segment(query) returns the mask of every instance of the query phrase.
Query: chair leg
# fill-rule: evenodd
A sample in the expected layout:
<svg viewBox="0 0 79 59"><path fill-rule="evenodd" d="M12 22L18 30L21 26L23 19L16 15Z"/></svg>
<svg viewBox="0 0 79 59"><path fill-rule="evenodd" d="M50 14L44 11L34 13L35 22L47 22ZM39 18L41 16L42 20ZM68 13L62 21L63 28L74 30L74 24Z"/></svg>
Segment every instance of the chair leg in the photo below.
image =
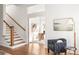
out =
<svg viewBox="0 0 79 59"><path fill-rule="evenodd" d="M74 50L74 55L76 55L76 50Z"/></svg>
<svg viewBox="0 0 79 59"><path fill-rule="evenodd" d="M57 54L60 55L60 53Z"/></svg>
<svg viewBox="0 0 79 59"><path fill-rule="evenodd" d="M48 54L49 52L49 47L48 49Z"/></svg>
<svg viewBox="0 0 79 59"><path fill-rule="evenodd" d="M58 54L54 52L54 55Z"/></svg>
<svg viewBox="0 0 79 59"><path fill-rule="evenodd" d="M65 51L65 55L67 55L67 51Z"/></svg>

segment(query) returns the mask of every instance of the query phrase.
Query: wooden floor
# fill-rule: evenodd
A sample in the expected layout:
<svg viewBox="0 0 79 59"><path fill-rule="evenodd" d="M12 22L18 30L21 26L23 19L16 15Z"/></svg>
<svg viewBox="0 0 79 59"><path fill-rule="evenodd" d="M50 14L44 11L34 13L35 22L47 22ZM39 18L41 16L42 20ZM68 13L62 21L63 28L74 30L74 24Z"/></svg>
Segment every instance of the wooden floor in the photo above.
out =
<svg viewBox="0 0 79 59"><path fill-rule="evenodd" d="M44 44L32 43L34 44L30 43L29 45L25 45L21 47L13 49L8 48L1 46L0 47L1 50L6 52L12 55L53 55L53 52L51 50L49 54L47 51L47 49L46 49ZM67 55L74 55L73 54L73 52L71 52L71 54L68 52ZM76 55L79 55L79 49L77 52L76 50ZM64 53L60 54L63 55L64 55Z"/></svg>
<svg viewBox="0 0 79 59"><path fill-rule="evenodd" d="M18 48L12 49L1 46L0 45L0 49L13 55L46 55L47 54L45 46L43 44L33 43L35 44L30 43L29 45L26 45Z"/></svg>

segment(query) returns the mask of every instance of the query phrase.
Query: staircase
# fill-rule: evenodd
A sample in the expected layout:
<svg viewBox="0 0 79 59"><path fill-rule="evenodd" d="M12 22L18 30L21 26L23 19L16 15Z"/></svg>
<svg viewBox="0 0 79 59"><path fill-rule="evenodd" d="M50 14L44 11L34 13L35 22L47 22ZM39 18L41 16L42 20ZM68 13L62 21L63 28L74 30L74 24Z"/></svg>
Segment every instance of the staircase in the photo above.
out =
<svg viewBox="0 0 79 59"><path fill-rule="evenodd" d="M26 45L26 43L20 36L16 31L15 27L13 26L7 25L9 24L5 21L4 20L3 27L3 31L4 39L5 43L4 41L4 46L11 48L15 48L20 47L24 45Z"/></svg>

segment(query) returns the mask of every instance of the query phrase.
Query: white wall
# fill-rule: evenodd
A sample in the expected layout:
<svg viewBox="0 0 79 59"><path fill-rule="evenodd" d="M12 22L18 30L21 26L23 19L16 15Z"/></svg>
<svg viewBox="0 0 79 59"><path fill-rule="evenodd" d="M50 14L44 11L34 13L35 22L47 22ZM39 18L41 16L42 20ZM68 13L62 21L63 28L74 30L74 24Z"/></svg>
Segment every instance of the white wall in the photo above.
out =
<svg viewBox="0 0 79 59"><path fill-rule="evenodd" d="M26 29L26 31L24 31L12 21L11 21L12 20L6 19L9 22L10 25L14 25L18 33L20 34L21 37L27 41L28 38L28 20L27 20L27 10L26 10L26 6L25 5L17 5L15 4L15 5L8 5L6 6L6 11L11 17L14 18L22 27ZM9 20L9 21L8 20Z"/></svg>
<svg viewBox="0 0 79 59"><path fill-rule="evenodd" d="M7 5L6 8L6 12L10 15L21 25L25 28L26 26L24 21L27 21L25 20L27 16L26 15L26 6L22 5L18 5L14 4L16 5Z"/></svg>
<svg viewBox="0 0 79 59"><path fill-rule="evenodd" d="M2 45L3 38L2 36L3 32L2 34L3 30L3 6L4 5L0 4L0 45Z"/></svg>
<svg viewBox="0 0 79 59"><path fill-rule="evenodd" d="M79 38L78 40L79 36L79 26L78 28L79 22L79 5L62 5L56 4L58 5L49 4L51 5L46 5L46 44L48 39L62 38L66 38L67 40L67 46L73 46L74 45L73 42L74 38L73 34L74 36L73 31L54 31L53 28L53 19L67 18L72 17L74 19L75 23L76 34L76 38L77 42L76 40L77 44L77 48L79 49Z"/></svg>

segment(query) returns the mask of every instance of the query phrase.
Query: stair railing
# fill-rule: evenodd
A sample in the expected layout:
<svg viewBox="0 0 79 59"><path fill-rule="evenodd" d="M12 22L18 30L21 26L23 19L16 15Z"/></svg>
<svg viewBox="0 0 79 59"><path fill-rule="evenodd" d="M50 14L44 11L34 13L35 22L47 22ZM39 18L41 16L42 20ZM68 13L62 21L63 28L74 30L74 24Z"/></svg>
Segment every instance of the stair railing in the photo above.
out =
<svg viewBox="0 0 79 59"><path fill-rule="evenodd" d="M22 26L11 16L7 13L6 14L7 16L11 18L11 20L12 20L24 31L26 31L26 29Z"/></svg>
<svg viewBox="0 0 79 59"><path fill-rule="evenodd" d="M4 23L9 27L10 31L10 46L13 46L14 44L14 26L10 26L4 19Z"/></svg>

